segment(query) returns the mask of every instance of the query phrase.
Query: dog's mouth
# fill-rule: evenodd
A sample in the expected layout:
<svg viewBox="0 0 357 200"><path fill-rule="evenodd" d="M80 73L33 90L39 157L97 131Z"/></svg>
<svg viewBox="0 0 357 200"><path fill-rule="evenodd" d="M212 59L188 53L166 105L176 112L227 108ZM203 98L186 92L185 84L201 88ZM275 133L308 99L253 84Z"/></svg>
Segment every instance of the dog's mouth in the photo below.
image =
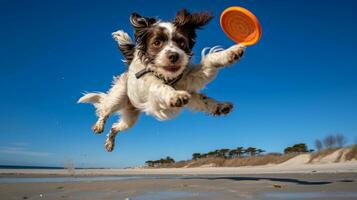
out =
<svg viewBox="0 0 357 200"><path fill-rule="evenodd" d="M178 66L167 66L163 67L165 70L173 73L179 71L179 69L182 67Z"/></svg>

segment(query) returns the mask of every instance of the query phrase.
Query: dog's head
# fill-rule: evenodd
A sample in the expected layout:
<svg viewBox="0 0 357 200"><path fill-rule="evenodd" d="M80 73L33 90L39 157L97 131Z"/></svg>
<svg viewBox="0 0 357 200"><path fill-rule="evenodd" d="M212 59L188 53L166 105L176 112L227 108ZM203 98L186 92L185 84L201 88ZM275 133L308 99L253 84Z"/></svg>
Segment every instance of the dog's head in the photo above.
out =
<svg viewBox="0 0 357 200"><path fill-rule="evenodd" d="M144 64L148 66L153 71L166 79L171 79L180 75L186 68L193 54L192 49L195 43L196 37L196 30L208 23L213 17L212 15L206 12L196 13L190 13L185 9L178 12L174 20L167 22L160 22L155 18L143 17L136 13L133 13L130 18L131 23L134 28L134 33L137 45L137 49L138 55Z"/></svg>

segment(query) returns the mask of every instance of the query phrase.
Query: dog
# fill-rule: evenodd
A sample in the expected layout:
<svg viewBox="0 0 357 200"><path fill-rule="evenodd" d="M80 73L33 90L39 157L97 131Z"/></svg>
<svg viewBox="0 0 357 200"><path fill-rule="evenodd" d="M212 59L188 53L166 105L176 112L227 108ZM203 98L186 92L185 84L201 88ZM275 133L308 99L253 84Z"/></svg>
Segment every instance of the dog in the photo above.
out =
<svg viewBox="0 0 357 200"><path fill-rule="evenodd" d="M144 17L134 12L130 17L130 22L134 29L135 45L127 33L121 30L117 31L112 34L125 58L124 62L129 66L127 71L115 78L109 91L105 93L88 93L79 99L77 103L91 103L95 106L98 119L92 128L94 133L102 133L107 119L112 113L117 112L121 116L118 122L113 124L106 139L105 147L108 152L114 151L115 137L118 133L133 127L142 111L160 120L167 120L176 117L186 105L190 110L204 112L216 116L225 115L231 112L234 104L227 102L220 102L199 92L215 78L220 68L237 62L242 56L246 48L242 45L236 44L225 50L216 46L206 53L209 48L204 48L201 54L202 58L199 64L190 63L193 54L192 50L196 41L196 30L206 25L214 16L208 12L191 13L184 9L178 12L172 21L160 21L153 17Z"/></svg>

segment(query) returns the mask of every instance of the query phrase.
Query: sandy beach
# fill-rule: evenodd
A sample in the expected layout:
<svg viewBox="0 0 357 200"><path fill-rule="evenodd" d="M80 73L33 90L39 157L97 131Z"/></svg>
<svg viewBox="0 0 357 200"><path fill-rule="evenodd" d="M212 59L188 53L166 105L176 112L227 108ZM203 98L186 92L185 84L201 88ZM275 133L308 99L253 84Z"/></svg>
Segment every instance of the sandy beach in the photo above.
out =
<svg viewBox="0 0 357 200"><path fill-rule="evenodd" d="M239 199L314 199L357 199L357 173L306 173L290 174L276 173L274 174L257 174L225 175L171 176L165 175L148 176L115 180L102 180L98 179L94 180L88 179L74 181L75 178L64 181L54 182L56 178L44 180L47 182L34 182L0 183L0 189L1 199L74 199L72 200L83 199L124 200L160 200L183 199L187 200L198 199L224 199L228 200Z"/></svg>
<svg viewBox="0 0 357 200"><path fill-rule="evenodd" d="M74 199L135 200L208 199L233 199L256 199L260 200L273 199L357 199L357 161L326 164L292 165L295 161L291 159L290 163L285 163L278 165L272 165L249 167L223 168L191 168L157 169L87 169L75 170L75 174L70 174L67 170L5 169L0 169L0 191L1 199Z"/></svg>

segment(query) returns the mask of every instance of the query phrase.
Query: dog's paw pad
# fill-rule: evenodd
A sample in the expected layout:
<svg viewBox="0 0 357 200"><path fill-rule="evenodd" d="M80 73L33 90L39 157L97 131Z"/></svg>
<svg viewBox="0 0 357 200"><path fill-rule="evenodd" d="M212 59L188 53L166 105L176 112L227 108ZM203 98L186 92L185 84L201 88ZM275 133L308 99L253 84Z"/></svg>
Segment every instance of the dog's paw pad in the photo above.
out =
<svg viewBox="0 0 357 200"><path fill-rule="evenodd" d="M98 122L92 126L92 129L95 134L99 134L103 132L104 130L104 123L100 122Z"/></svg>
<svg viewBox="0 0 357 200"><path fill-rule="evenodd" d="M244 54L245 50L245 46L241 45L237 45L233 47L232 47L229 59L229 62L232 63L239 60Z"/></svg>
<svg viewBox="0 0 357 200"><path fill-rule="evenodd" d="M229 103L221 103L217 104L217 105L213 113L213 115L217 116L221 115L225 115L229 114L232 110L233 108L233 104Z"/></svg>
<svg viewBox="0 0 357 200"><path fill-rule="evenodd" d="M170 106L173 107L181 107L187 104L189 101L191 97L190 94L184 91L180 91L182 92L176 92L178 93L174 95L170 100Z"/></svg>
<svg viewBox="0 0 357 200"><path fill-rule="evenodd" d="M115 143L115 139L113 139L109 137L106 139L105 146L105 148L107 152L112 152L114 149Z"/></svg>

